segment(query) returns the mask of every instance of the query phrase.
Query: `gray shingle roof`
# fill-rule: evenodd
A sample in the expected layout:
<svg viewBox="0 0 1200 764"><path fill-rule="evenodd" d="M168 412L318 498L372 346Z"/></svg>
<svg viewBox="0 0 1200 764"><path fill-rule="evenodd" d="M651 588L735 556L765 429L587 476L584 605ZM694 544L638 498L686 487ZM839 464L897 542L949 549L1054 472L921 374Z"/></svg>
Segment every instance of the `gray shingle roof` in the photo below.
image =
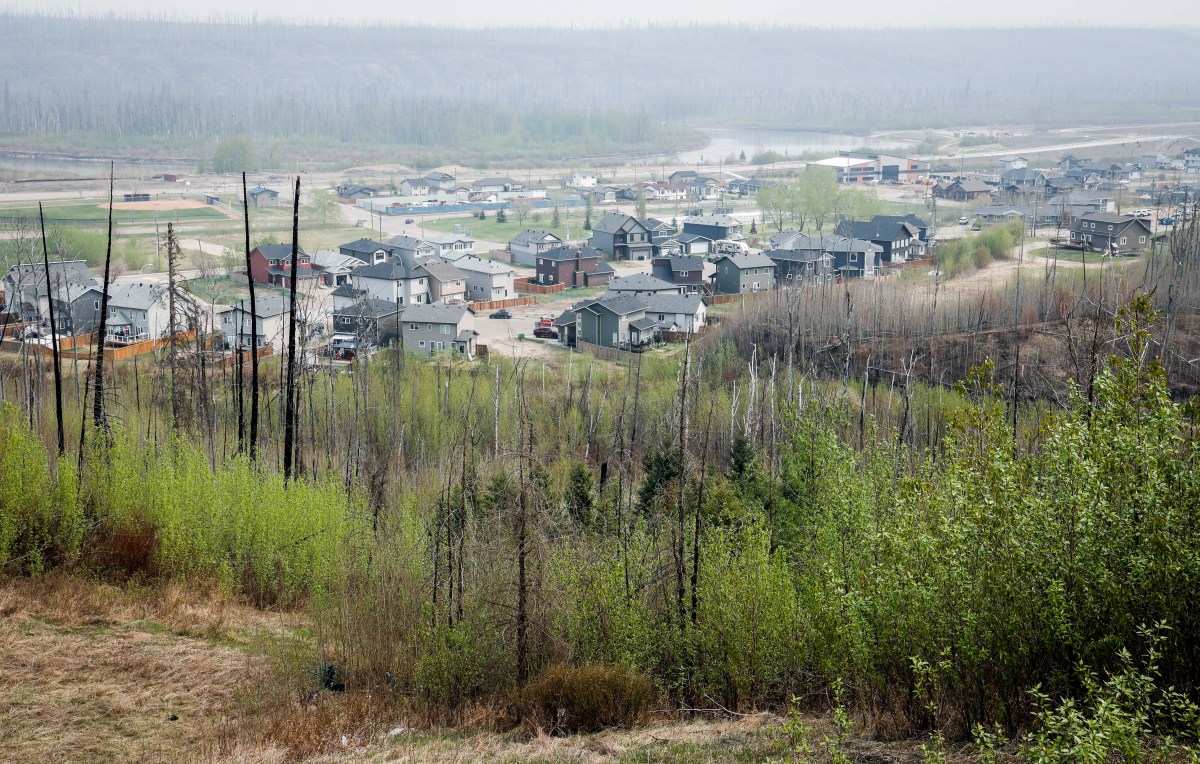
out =
<svg viewBox="0 0 1200 764"><path fill-rule="evenodd" d="M467 256L455 261L454 265L461 271L484 273L499 275L511 274L513 270L510 265L494 260L486 260L472 256Z"/></svg>
<svg viewBox="0 0 1200 764"><path fill-rule="evenodd" d="M260 245L256 248L266 259L290 259L292 255L292 245L290 244L272 244ZM307 256L302 247L297 246L298 256Z"/></svg>
<svg viewBox="0 0 1200 764"><path fill-rule="evenodd" d="M424 270L430 274L430 276L442 283L455 280L466 280L466 275L454 265L445 262L435 261L430 261L423 264Z"/></svg>
<svg viewBox="0 0 1200 764"><path fill-rule="evenodd" d="M735 265L740 270L755 267L775 267L775 262L768 257L762 254L752 254L730 255L721 256L718 261L728 261Z"/></svg>
<svg viewBox="0 0 1200 764"><path fill-rule="evenodd" d="M645 298L647 312L654 313L673 313L694 315L705 301L698 295L664 294L649 295Z"/></svg>
<svg viewBox="0 0 1200 764"><path fill-rule="evenodd" d="M677 291L681 287L645 273L639 273L628 276L616 278L610 281L608 287L610 292L635 291L663 291L670 290Z"/></svg>
<svg viewBox="0 0 1200 764"><path fill-rule="evenodd" d="M510 239L510 243L523 244L531 244L544 241L549 237L555 240L562 241L555 235L545 231L527 229L522 231Z"/></svg>
<svg viewBox="0 0 1200 764"><path fill-rule="evenodd" d="M594 226L592 230L610 234L619 232L627 223L631 221L636 224L636 227L644 228L641 223L631 216L623 213L615 212L608 212Z"/></svg>
<svg viewBox="0 0 1200 764"><path fill-rule="evenodd" d="M402 318L404 322L425 323L452 324L457 325L468 312L474 313L467 305L450 305L434 303L410 305L404 311Z"/></svg>
<svg viewBox="0 0 1200 764"><path fill-rule="evenodd" d="M595 312L603 309L621 316L644 311L646 303L644 299L631 295L607 293L598 298L586 300L572 307L577 312L584 310Z"/></svg>
<svg viewBox="0 0 1200 764"><path fill-rule="evenodd" d="M341 316L379 318L395 314L401 311L402 307L394 303L385 300L374 298L365 298L333 311L334 316Z"/></svg>
<svg viewBox="0 0 1200 764"><path fill-rule="evenodd" d="M604 258L604 253L600 250L590 246L585 246L581 247L564 245L553 248L537 256L545 259L559 261L574 260L578 257L585 259L589 259L593 258L600 259Z"/></svg>

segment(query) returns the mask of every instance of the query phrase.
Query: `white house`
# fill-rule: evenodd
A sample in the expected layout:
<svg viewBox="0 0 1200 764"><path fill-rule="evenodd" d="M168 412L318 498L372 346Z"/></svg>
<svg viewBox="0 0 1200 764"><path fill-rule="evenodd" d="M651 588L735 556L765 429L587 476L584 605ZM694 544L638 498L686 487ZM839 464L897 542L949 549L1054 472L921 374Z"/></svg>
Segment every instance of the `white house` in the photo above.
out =
<svg viewBox="0 0 1200 764"><path fill-rule="evenodd" d="M354 288L365 292L368 296L403 306L429 303L431 299L431 290L430 279L421 262L410 256L398 256L391 258L385 262L356 269L352 275L352 284Z"/></svg>
<svg viewBox="0 0 1200 764"><path fill-rule="evenodd" d="M240 346L244 348L272 346L276 353L281 352L286 348L288 324L288 299L283 296L263 296L256 299L256 312L252 315L248 303L243 301L221 314L221 326L226 347L233 348Z"/></svg>
<svg viewBox="0 0 1200 764"><path fill-rule="evenodd" d="M596 175L579 172L574 172L566 179L565 186L576 188L589 188L597 185L598 179Z"/></svg>
<svg viewBox="0 0 1200 764"><path fill-rule="evenodd" d="M454 262L463 257L475 254L475 239L469 235L457 233L427 233L422 235L424 241L432 245L435 255L447 261Z"/></svg>

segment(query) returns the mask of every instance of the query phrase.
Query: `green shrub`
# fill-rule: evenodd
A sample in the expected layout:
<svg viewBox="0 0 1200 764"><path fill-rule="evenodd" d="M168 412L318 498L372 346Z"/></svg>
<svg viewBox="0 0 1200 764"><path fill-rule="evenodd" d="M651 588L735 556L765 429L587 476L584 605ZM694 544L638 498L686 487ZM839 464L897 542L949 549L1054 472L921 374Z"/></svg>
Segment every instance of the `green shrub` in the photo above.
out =
<svg viewBox="0 0 1200 764"><path fill-rule="evenodd" d="M531 727L555 734L596 731L613 727L631 727L637 724L649 709L654 696L653 685L646 677L619 666L585 665L578 667L556 666L549 668L533 683L527 686L519 695L518 704L522 717Z"/></svg>

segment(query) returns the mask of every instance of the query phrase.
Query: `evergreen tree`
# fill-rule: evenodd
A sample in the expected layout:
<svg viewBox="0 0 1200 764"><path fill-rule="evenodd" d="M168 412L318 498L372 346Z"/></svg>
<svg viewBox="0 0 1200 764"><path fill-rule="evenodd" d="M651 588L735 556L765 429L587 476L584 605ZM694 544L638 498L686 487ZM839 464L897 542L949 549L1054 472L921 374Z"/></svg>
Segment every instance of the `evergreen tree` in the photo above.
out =
<svg viewBox="0 0 1200 764"><path fill-rule="evenodd" d="M590 527L595 519L595 504L593 488L593 472L583 463L577 465L571 470L566 496L566 506L569 513L574 520L585 527Z"/></svg>
<svg viewBox="0 0 1200 764"><path fill-rule="evenodd" d="M583 225L584 230L592 230L592 226L590 218L590 211L585 212L585 217Z"/></svg>
<svg viewBox="0 0 1200 764"><path fill-rule="evenodd" d="M480 220L485 220L487 216L486 215L486 210L482 208L481 208L478 216Z"/></svg>
<svg viewBox="0 0 1200 764"><path fill-rule="evenodd" d="M561 219L559 207L556 205L553 209L552 219L551 223L553 228L557 229L561 224Z"/></svg>
<svg viewBox="0 0 1200 764"><path fill-rule="evenodd" d="M636 211L636 217L640 220L644 220L646 216L646 203L645 188L639 190L636 202L635 213Z"/></svg>
<svg viewBox="0 0 1200 764"><path fill-rule="evenodd" d="M736 437L731 447L728 477L731 481L740 482L753 475L755 469L756 455L753 444L740 432Z"/></svg>
<svg viewBox="0 0 1200 764"><path fill-rule="evenodd" d="M747 157L745 152L743 148L740 153L739 156L739 160L743 163L747 161Z"/></svg>
<svg viewBox="0 0 1200 764"><path fill-rule="evenodd" d="M752 218L752 221L750 231L750 235L757 235L758 231L756 224L756 220Z"/></svg>
<svg viewBox="0 0 1200 764"><path fill-rule="evenodd" d="M507 217L504 209L502 208L497 211L495 217L496 222L502 224L507 222Z"/></svg>

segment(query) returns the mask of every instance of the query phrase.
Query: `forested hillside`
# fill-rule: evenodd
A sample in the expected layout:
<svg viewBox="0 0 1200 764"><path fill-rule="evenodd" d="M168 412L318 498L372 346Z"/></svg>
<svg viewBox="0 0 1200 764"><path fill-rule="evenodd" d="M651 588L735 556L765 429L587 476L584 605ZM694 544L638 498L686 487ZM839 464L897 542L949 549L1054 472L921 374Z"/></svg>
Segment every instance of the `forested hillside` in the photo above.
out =
<svg viewBox="0 0 1200 764"><path fill-rule="evenodd" d="M1200 88L1200 49L1195 31L1127 29L884 30L753 29L734 27L663 27L592 30L302 26L267 23L182 23L4 14L0 21L0 135L40 137L52 145L82 143L191 149L232 133L317 146L475 147L500 157L537 148L589 154L662 150L688 143L682 124L697 121L845 129L874 129L1024 121L1042 125L1195 119ZM1093 63L1126 56L1125 64L1098 72Z"/></svg>

